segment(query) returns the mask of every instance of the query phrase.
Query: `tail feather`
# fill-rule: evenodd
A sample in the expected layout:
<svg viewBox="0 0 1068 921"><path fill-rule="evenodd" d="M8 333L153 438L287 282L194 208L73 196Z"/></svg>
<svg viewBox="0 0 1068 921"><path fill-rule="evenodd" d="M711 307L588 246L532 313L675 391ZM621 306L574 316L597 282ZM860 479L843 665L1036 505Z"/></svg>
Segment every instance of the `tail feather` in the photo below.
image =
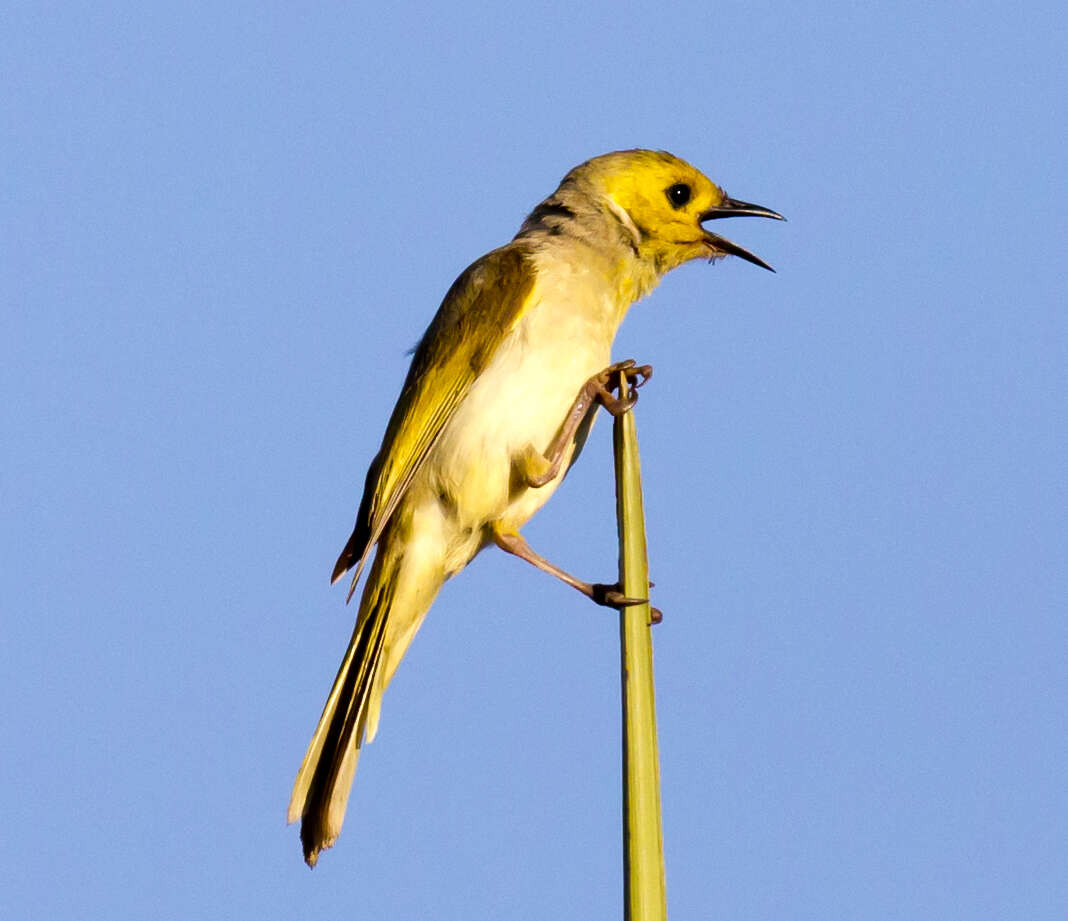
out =
<svg viewBox="0 0 1068 921"><path fill-rule="evenodd" d="M363 741L370 711L374 710L373 724L377 724L377 712L380 701L373 699L382 689L381 673L388 615L396 589L396 567L382 574L381 558L376 561L366 587L355 629L319 722L295 781L288 812L288 822L302 819L301 838L306 862L313 867L322 849L332 846L340 833L361 745Z"/></svg>

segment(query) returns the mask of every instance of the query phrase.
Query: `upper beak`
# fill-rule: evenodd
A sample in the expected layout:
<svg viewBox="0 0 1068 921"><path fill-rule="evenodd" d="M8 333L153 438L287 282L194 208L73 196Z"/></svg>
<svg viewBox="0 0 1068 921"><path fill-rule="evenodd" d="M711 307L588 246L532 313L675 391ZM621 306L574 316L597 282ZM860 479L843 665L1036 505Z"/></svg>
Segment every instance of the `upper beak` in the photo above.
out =
<svg viewBox="0 0 1068 921"><path fill-rule="evenodd" d="M720 204L702 213L699 218L700 223L715 219L742 216L755 216L782 220L786 220L783 216L768 208L724 197ZM734 255L773 272L773 268L754 254L732 242L705 229L705 239L716 252Z"/></svg>

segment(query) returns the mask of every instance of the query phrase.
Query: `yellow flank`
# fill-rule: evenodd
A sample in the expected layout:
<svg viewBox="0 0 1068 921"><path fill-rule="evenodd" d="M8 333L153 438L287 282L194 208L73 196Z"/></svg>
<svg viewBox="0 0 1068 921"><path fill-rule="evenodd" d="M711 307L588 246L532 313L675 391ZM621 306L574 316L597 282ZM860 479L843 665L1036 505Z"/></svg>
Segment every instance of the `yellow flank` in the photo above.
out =
<svg viewBox="0 0 1068 921"><path fill-rule="evenodd" d="M613 339L631 303L651 292L665 272L690 260L732 254L767 268L761 260L702 226L713 219L743 214L779 218L773 211L733 200L692 166L667 153L633 149L596 157L567 173L557 190L531 212L513 241L476 261L454 283L418 346L379 451L370 468L354 529L333 571L335 581L354 568L350 597L373 548L378 548L361 599L353 635L294 786L287 818L300 820L305 859L311 866L340 833L359 749L377 730L383 693L444 581L458 572L499 534L515 535L554 492L582 446L593 419L586 402L575 401L587 383L610 364ZM549 454L558 449L560 475L539 487L527 481L553 468ZM572 585L588 593L590 585L567 577Z"/></svg>

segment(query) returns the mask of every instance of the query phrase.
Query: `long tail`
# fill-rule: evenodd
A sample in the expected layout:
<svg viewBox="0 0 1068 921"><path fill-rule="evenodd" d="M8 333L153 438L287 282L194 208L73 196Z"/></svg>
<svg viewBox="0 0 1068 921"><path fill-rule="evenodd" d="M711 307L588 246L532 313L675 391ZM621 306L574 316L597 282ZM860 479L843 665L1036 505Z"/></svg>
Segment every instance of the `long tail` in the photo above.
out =
<svg viewBox="0 0 1068 921"><path fill-rule="evenodd" d="M309 866L314 866L322 849L332 846L340 833L361 745L366 732L368 740L374 735L385 677L383 670L388 618L397 589L399 570L395 560L385 564L381 553L374 565L363 594L354 632L295 782L288 811L288 823L302 819L301 836L305 860Z"/></svg>

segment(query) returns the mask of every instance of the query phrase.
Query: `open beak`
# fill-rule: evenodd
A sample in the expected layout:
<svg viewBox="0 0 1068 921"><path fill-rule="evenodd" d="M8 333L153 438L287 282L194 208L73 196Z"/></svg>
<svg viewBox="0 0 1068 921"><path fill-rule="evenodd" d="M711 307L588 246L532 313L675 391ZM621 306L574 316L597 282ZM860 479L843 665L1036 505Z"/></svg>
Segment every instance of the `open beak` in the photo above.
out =
<svg viewBox="0 0 1068 921"><path fill-rule="evenodd" d="M722 218L744 216L755 216L782 220L786 219L776 212L764 207L725 197L720 204L702 213L698 219L701 224L707 221ZM773 268L754 254L721 236L705 230L705 239L715 254L733 255L773 272Z"/></svg>

